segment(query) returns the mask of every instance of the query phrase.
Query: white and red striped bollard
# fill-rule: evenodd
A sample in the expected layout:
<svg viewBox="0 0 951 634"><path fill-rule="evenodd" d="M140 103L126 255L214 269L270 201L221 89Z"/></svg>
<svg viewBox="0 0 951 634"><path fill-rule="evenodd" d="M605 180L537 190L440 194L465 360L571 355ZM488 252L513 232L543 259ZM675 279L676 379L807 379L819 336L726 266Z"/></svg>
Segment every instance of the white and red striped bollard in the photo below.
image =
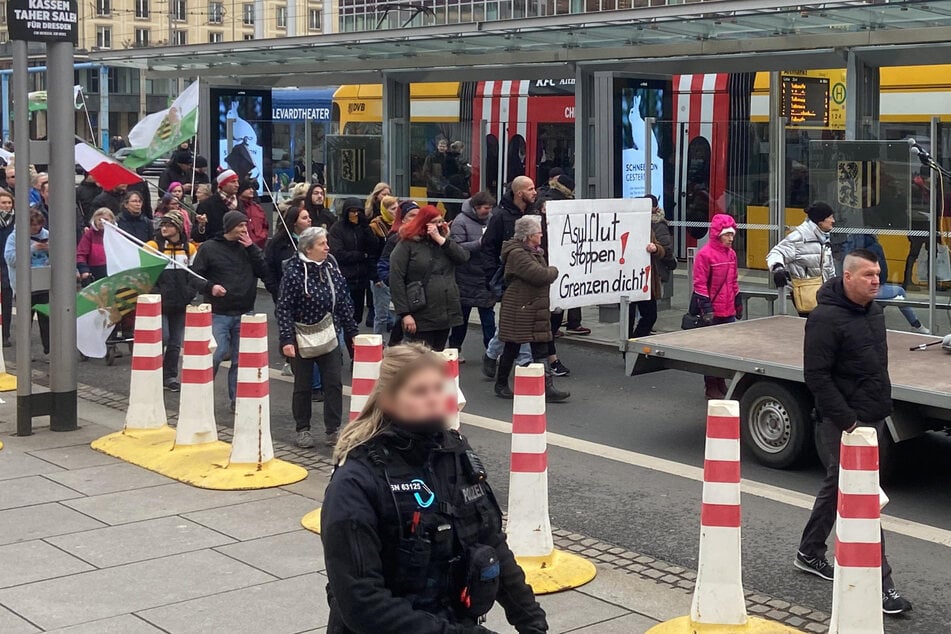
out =
<svg viewBox="0 0 951 634"><path fill-rule="evenodd" d="M349 416L348 421L356 419L362 411L379 378L383 355L383 340L381 335L371 334L357 335L354 339L354 353Z"/></svg>
<svg viewBox="0 0 951 634"><path fill-rule="evenodd" d="M460 372L459 363L459 350L450 348L440 352L446 361L445 365L446 371L446 406L450 428L456 430L460 429L460 413L466 404L466 400L460 386L459 377Z"/></svg>
<svg viewBox="0 0 951 634"><path fill-rule="evenodd" d="M234 430L230 464L256 464L260 466L274 458L270 426L269 403L269 375L267 325L267 315L257 314L241 316Z"/></svg>
<svg viewBox="0 0 951 634"><path fill-rule="evenodd" d="M192 445L216 441L218 436L214 408L213 357L210 345L212 338L212 313L210 304L202 304L198 306L188 306L186 310L181 377L180 405L176 431L176 445Z"/></svg>
<svg viewBox="0 0 951 634"><path fill-rule="evenodd" d="M132 355L129 404L125 419L125 429L158 429L167 425L167 417L164 400L163 371L163 345L161 296L156 294L144 294L137 297L133 350Z"/></svg>
<svg viewBox="0 0 951 634"><path fill-rule="evenodd" d="M521 557L540 557L550 555L554 548L549 515L547 456L547 428L545 394L545 370L543 365L533 363L526 367L515 367L511 465L508 511L507 533L509 546L515 555Z"/></svg>
<svg viewBox="0 0 951 634"><path fill-rule="evenodd" d="M835 569L830 634L870 634L883 632L881 565L882 561L880 516L879 451L876 429L869 427L859 427L851 433L843 432L841 437L839 483L835 549Z"/></svg>
<svg viewBox="0 0 951 634"><path fill-rule="evenodd" d="M698 569L690 616L693 623L717 625L744 625L748 619L742 580L740 480L740 431L739 402L730 400L711 400L708 405Z"/></svg>

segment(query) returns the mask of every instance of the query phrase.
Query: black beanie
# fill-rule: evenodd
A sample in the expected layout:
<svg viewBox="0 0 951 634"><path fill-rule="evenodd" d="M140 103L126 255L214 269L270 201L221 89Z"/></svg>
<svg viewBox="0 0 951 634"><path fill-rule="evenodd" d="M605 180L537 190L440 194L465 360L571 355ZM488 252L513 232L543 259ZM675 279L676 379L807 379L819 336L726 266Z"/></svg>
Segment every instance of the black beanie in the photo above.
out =
<svg viewBox="0 0 951 634"><path fill-rule="evenodd" d="M817 224L830 216L834 215L834 211L830 205L824 202L818 201L810 205L806 210L806 214L809 220Z"/></svg>
<svg viewBox="0 0 951 634"><path fill-rule="evenodd" d="M224 214L223 221L223 233L228 233L240 224L248 222L248 217L240 211L232 210Z"/></svg>

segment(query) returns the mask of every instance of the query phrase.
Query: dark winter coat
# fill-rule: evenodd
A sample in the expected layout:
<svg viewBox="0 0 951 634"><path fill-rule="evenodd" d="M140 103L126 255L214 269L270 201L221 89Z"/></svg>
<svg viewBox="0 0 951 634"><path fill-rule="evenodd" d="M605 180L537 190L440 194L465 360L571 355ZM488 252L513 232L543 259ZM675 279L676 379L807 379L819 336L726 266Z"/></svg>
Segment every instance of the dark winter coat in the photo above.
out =
<svg viewBox="0 0 951 634"><path fill-rule="evenodd" d="M294 323L316 324L329 313L333 311L335 328L348 339L357 335L360 330L353 317L353 306L347 283L337 266L329 259L321 264L298 257L288 262L280 286L279 298L276 305L276 314L281 345L295 344L296 339Z"/></svg>
<svg viewBox="0 0 951 634"><path fill-rule="evenodd" d="M482 239L482 252L486 281L490 281L501 264L500 255L501 257L503 243L514 236L515 222L524 215L534 213L530 211L522 212L515 204L510 194L506 194L499 202L498 206L492 212Z"/></svg>
<svg viewBox="0 0 951 634"><path fill-rule="evenodd" d="M533 252L526 243L514 239L504 242L502 250L502 261L505 268L505 279L507 286L501 300L499 319L499 337L501 341L518 343L545 342L552 340L549 292L551 283L557 278L558 272L557 267L547 266L543 251Z"/></svg>
<svg viewBox="0 0 951 634"><path fill-rule="evenodd" d="M93 202L102 191L101 187L96 183L88 179L85 179L76 186L76 202L83 214L84 224L88 224L94 212L97 208L93 206Z"/></svg>
<svg viewBox="0 0 951 634"><path fill-rule="evenodd" d="M192 169L185 170L181 169L178 164L170 160L166 168L160 176L158 182L158 186L161 195L167 192L171 183L175 182L186 183L190 184L192 180Z"/></svg>
<svg viewBox="0 0 951 634"><path fill-rule="evenodd" d="M308 205L307 209L311 219L311 226L316 227L322 227L328 230L335 224L338 219L332 211L325 207L321 206L318 208Z"/></svg>
<svg viewBox="0 0 951 634"><path fill-rule="evenodd" d="M270 273L270 282L267 289L276 305L279 297L279 291L283 276L286 263L298 253L296 237L293 242L282 227L276 235L267 244L264 251L264 257Z"/></svg>
<svg viewBox="0 0 951 634"><path fill-rule="evenodd" d="M196 215L205 215L207 218L207 222L203 232L196 221L192 228L192 239L196 242L203 242L219 236L223 233L223 218L226 213L231 210L228 205L217 192L198 204Z"/></svg>
<svg viewBox="0 0 951 634"><path fill-rule="evenodd" d="M375 265L379 252L376 239L365 221L355 224L344 218L334 223L328 233L328 241L331 252L336 259L344 276L351 285L355 284L359 285L370 279L369 268L371 262Z"/></svg>
<svg viewBox="0 0 951 634"><path fill-rule="evenodd" d="M126 210L122 210L116 217L116 224L119 228L143 242L147 242L153 239L154 235L153 223L142 212L137 216L133 215Z"/></svg>
<svg viewBox="0 0 951 634"><path fill-rule="evenodd" d="M528 586L503 533L499 507L487 483L475 481L462 467L465 454L472 451L468 442L455 431L415 432L391 424L378 436L353 451L335 471L326 492L321 518L321 537L326 558L330 612L327 634L351 634L371 632L396 632L410 634L491 634L460 610L461 581L450 573L452 560L464 560L470 546L482 544L494 549L499 563L499 588L495 598L505 611L508 621L522 634L545 634L548 629L546 616ZM410 548L417 542L414 535L432 546L421 559L400 556L401 548ZM421 506L428 489L436 502ZM434 538L438 531L452 536L442 541Z"/></svg>
<svg viewBox="0 0 951 634"><path fill-rule="evenodd" d="M418 331L425 332L450 328L462 324L461 304L455 278L455 268L468 260L469 254L449 238L441 247L427 237L418 239L400 240L390 256L390 273L389 282L395 311L399 316L412 315ZM407 299L407 285L414 281L424 281L428 273L429 278L425 286L427 304L421 309L412 312Z"/></svg>
<svg viewBox="0 0 951 634"><path fill-rule="evenodd" d="M121 210L121 201L119 196L111 192L103 190L91 200L92 214L98 209L104 207L110 209L114 215L118 216Z"/></svg>
<svg viewBox="0 0 951 634"><path fill-rule="evenodd" d="M235 316L250 312L254 309L258 278L264 280L267 286L270 282L270 275L261 250L254 244L246 247L237 241L230 241L221 236L217 236L201 245L191 269L208 280L203 289L206 302L211 304L214 313ZM214 297L211 292L215 284L225 287L227 293L222 297Z"/></svg>
<svg viewBox="0 0 951 634"><path fill-rule="evenodd" d="M385 241L381 254L377 261L377 279L383 281L384 284L389 285L390 267L390 257L396 246L400 241L398 233L391 233Z"/></svg>
<svg viewBox="0 0 951 634"><path fill-rule="evenodd" d="M842 278L833 278L822 286L817 294L818 305L808 316L805 328L804 355L804 372L806 385L813 394L819 414L842 430L849 429L855 422L874 423L882 420L892 413L891 387L888 371L888 356L884 312L874 301L866 306L857 305L846 296Z"/></svg>
<svg viewBox="0 0 951 634"><path fill-rule="evenodd" d="M469 261L456 269L456 280L462 304L466 306L488 308L494 306L497 299L494 293L489 290L485 273L486 265L482 251L482 239L488 219L481 220L471 206L470 201L465 201L462 206L461 213L452 221L450 239L456 242L469 253Z"/></svg>

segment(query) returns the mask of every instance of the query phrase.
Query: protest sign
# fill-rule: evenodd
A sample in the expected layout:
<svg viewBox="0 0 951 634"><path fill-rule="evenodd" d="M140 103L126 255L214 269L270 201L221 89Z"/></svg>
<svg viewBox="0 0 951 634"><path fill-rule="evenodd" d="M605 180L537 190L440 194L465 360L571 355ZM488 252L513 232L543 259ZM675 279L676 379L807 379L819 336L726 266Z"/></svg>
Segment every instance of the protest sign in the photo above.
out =
<svg viewBox="0 0 951 634"><path fill-rule="evenodd" d="M559 270L558 276L551 286L550 298L552 307L565 309L590 305L619 303L621 296L628 296L632 302L650 298L651 260L646 248L650 238L651 199L635 199L549 201L546 206L546 218L548 229L549 262Z"/></svg>

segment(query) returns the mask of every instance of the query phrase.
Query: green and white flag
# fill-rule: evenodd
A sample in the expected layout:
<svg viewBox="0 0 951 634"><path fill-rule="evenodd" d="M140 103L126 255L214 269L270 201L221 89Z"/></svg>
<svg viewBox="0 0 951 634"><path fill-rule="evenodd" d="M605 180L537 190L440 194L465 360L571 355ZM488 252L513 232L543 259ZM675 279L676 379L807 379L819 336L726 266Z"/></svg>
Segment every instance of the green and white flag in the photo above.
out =
<svg viewBox="0 0 951 634"><path fill-rule="evenodd" d="M169 152L182 143L194 137L197 132L199 101L199 85L197 79L177 97L168 109L147 116L138 122L128 135L129 145L133 150L123 164L132 170L145 165Z"/></svg>
<svg viewBox="0 0 951 634"><path fill-rule="evenodd" d="M48 95L47 91L43 90L28 93L28 108L29 112L44 111L48 109ZM82 108L84 104L81 85L76 85L73 87L74 97L74 108L78 110Z"/></svg>
<svg viewBox="0 0 951 634"><path fill-rule="evenodd" d="M135 309L138 294L148 293L152 290L159 276L168 264L168 260L136 244L126 237L112 223L104 223L104 244L109 275L84 288L77 295L76 318L77 328L77 347L81 353L90 358L103 358L106 354L106 342L115 327L125 315ZM49 304L41 304L34 307L40 313L49 315Z"/></svg>

